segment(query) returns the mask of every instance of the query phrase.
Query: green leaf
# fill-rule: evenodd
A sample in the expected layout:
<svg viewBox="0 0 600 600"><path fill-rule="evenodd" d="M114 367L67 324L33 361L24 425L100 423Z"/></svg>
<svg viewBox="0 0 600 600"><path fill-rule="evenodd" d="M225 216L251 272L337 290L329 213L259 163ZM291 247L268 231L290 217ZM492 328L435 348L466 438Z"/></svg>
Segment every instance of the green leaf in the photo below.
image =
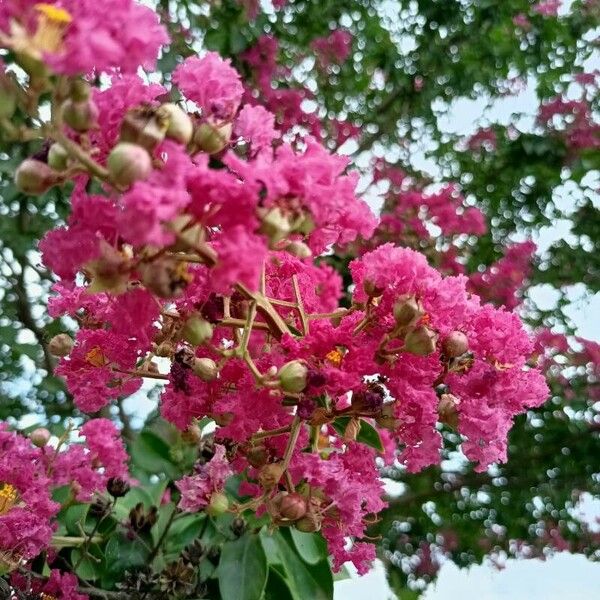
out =
<svg viewBox="0 0 600 600"><path fill-rule="evenodd" d="M227 600L261 600L267 581L267 563L266 556L258 536L253 534L243 536L237 540L224 544L218 569L219 588L223 598Z"/></svg>
<svg viewBox="0 0 600 600"><path fill-rule="evenodd" d="M98 549L97 545L92 544L88 550L88 554L82 558L82 551L78 548L74 548L71 552L71 562L72 566L79 565L75 571L76 575L82 579L92 581L97 579L101 576L100 561L98 560L93 560L100 557L100 552Z"/></svg>
<svg viewBox="0 0 600 600"><path fill-rule="evenodd" d="M90 505L88 504L77 504L67 508L59 513L58 520L64 524L67 531L70 535L80 536L85 529L85 523Z"/></svg>
<svg viewBox="0 0 600 600"><path fill-rule="evenodd" d="M333 579L328 560L324 559L312 566L303 561L296 550L289 531L281 529L271 536L265 531L261 532L261 540L267 552L270 556L270 563L280 565L277 569L285 579L294 600L305 600L309 598L313 600L330 600L333 596ZM272 547L274 543L276 550Z"/></svg>
<svg viewBox="0 0 600 600"><path fill-rule="evenodd" d="M268 578L264 598L266 600L294 600L286 580L275 568L271 567L268 572Z"/></svg>
<svg viewBox="0 0 600 600"><path fill-rule="evenodd" d="M139 467L149 473L154 473L164 472L169 478L177 478L180 474L179 470L171 459L169 445L160 437L155 433L149 430L143 430L134 441L131 448L131 454L133 462Z"/></svg>
<svg viewBox="0 0 600 600"><path fill-rule="evenodd" d="M308 533L302 532L294 528L289 529L295 548L304 562L313 565L327 559L328 553L326 544L321 535L317 533Z"/></svg>
<svg viewBox="0 0 600 600"><path fill-rule="evenodd" d="M378 432L368 421L360 418L360 423L361 427L356 439L357 442L363 443L381 452L385 451ZM347 426L350 421L350 417L338 417L332 424L338 434L343 435Z"/></svg>
<svg viewBox="0 0 600 600"><path fill-rule="evenodd" d="M125 571L132 571L144 567L147 563L148 558L151 551L148 539L143 542L137 538L131 540L121 533L117 533L111 537L106 545L104 558L102 580L102 587L110 587L121 578Z"/></svg>
<svg viewBox="0 0 600 600"><path fill-rule="evenodd" d="M206 518L206 514L190 514L179 518L173 522L170 528L166 539L164 543L164 554L169 556L178 554L189 544L199 537L205 526ZM159 521L153 531L153 536L158 536L161 528L170 515L174 505L167 505L160 508L159 515Z"/></svg>

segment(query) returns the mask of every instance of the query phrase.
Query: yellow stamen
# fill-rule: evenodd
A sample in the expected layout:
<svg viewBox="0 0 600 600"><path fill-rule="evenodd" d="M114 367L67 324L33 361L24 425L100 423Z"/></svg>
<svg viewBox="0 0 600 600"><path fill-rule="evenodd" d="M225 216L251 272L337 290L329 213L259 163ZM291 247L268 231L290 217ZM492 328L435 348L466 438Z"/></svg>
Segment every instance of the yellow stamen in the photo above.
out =
<svg viewBox="0 0 600 600"><path fill-rule="evenodd" d="M102 367L109 363L101 348L96 346L87 353L85 357L86 362L96 367Z"/></svg>
<svg viewBox="0 0 600 600"><path fill-rule="evenodd" d="M66 10L44 3L34 6L39 13L38 26L31 40L32 44L36 50L42 53L47 52L56 53L61 49L65 30L72 20L71 16Z"/></svg>
<svg viewBox="0 0 600 600"><path fill-rule="evenodd" d="M45 593L42 593L41 596L41 600L57 600L56 597Z"/></svg>
<svg viewBox="0 0 600 600"><path fill-rule="evenodd" d="M177 264L175 272L176 277L185 282L190 283L194 278L192 274L188 270L188 263L183 261Z"/></svg>
<svg viewBox="0 0 600 600"><path fill-rule="evenodd" d="M325 358L328 361L335 366L338 367L341 365L342 361L344 355L340 349L336 348L328 353Z"/></svg>
<svg viewBox="0 0 600 600"><path fill-rule="evenodd" d="M0 484L0 516L5 514L9 512L13 507L16 503L18 498L18 492L16 488L10 484Z"/></svg>
<svg viewBox="0 0 600 600"><path fill-rule="evenodd" d="M39 3L35 5L35 9L50 21L57 23L68 24L72 22L72 18L69 12L64 9L45 3Z"/></svg>

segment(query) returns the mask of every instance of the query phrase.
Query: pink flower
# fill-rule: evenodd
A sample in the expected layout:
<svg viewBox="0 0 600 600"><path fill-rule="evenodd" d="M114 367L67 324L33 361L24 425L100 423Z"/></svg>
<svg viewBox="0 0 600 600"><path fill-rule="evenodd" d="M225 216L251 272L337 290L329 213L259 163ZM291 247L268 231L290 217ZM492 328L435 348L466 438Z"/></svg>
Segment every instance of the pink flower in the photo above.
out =
<svg viewBox="0 0 600 600"><path fill-rule="evenodd" d="M59 505L51 500L50 491L50 480L46 473L42 450L32 446L30 440L10 431L4 423L0 424L0 552L6 552L16 559L30 559L35 557L49 545L54 529L49 520L58 512Z"/></svg>
<svg viewBox="0 0 600 600"><path fill-rule="evenodd" d="M222 490L226 481L233 473L228 462L225 457L225 446L216 444L214 456L206 464L197 466L195 475L187 476L175 483L181 494L181 498L179 504L179 508L185 511L192 512L196 512L207 506L210 501L210 497L214 492L218 492Z"/></svg>
<svg viewBox="0 0 600 600"><path fill-rule="evenodd" d="M478 294L485 300L492 302L498 306L504 306L511 311L521 303L520 294L531 272L533 256L536 248L534 242L523 242L507 247L503 257L488 267L482 272L473 273L470 277L470 288Z"/></svg>
<svg viewBox="0 0 600 600"><path fill-rule="evenodd" d="M101 249L100 240L113 240L116 236L115 221L117 212L113 202L104 196L88 196L78 184L72 196L72 211L67 222L67 227L62 227L49 232L39 243L39 247L42 254L44 263L61 277L65 279L73 279L84 264L99 256Z"/></svg>
<svg viewBox="0 0 600 600"><path fill-rule="evenodd" d="M55 6L61 13L43 8L55 2L27 5L12 1L3 5L0 14L0 25L8 22L10 18L18 20L32 36L38 31L51 28L62 28L62 39L57 43L43 45L36 49L56 72L68 75L86 74L94 71L105 71L118 67L124 72L135 72L139 66L150 69L154 67L160 47L169 41L166 29L160 24L154 11L131 0L109 0L99 3L94 0L64 0ZM36 39L46 39L41 35Z"/></svg>
<svg viewBox="0 0 600 600"><path fill-rule="evenodd" d="M74 396L76 405L85 412L96 412L113 399L134 393L141 386L141 379L121 372L134 369L136 360L136 344L126 336L115 334L105 330L87 330L83 329L78 332L75 346L69 356L61 360L55 372L65 378L69 390Z"/></svg>
<svg viewBox="0 0 600 600"><path fill-rule="evenodd" d="M270 147L272 142L279 136L274 127L274 116L261 106L254 106L246 105L240 112L236 120L235 125L234 132L250 144L252 152L255 153L266 147Z"/></svg>
<svg viewBox="0 0 600 600"><path fill-rule="evenodd" d="M86 438L85 444L73 443L49 462L53 477L53 484L57 486L62 485L75 484L76 496L77 500L83 502L90 501L94 493L105 491L108 478L119 478L130 482L127 464L128 456L118 430L109 419L100 418L88 421L80 430L80 435Z"/></svg>
<svg viewBox="0 0 600 600"><path fill-rule="evenodd" d="M211 273L212 286L214 291L221 294L228 294L235 282L241 283L251 290L258 290L262 262L266 259L267 248L263 237L247 232L243 226L237 224L213 244L218 256L217 263Z"/></svg>
<svg viewBox="0 0 600 600"><path fill-rule="evenodd" d="M352 35L348 30L338 29L326 37L317 38L311 43L311 47L316 54L321 65L326 67L333 63L340 64L346 60L351 51L352 39Z"/></svg>
<svg viewBox="0 0 600 600"><path fill-rule="evenodd" d="M542 0L533 6L533 11L541 15L546 17L553 16L557 16L557 15L562 3L562 0Z"/></svg>
<svg viewBox="0 0 600 600"><path fill-rule="evenodd" d="M202 110L203 116L207 117L212 115L221 120L231 120L237 111L244 91L237 71L230 66L230 61L222 59L216 52L207 52L202 58L190 57L177 67L173 74L173 81L187 98L195 102Z"/></svg>
<svg viewBox="0 0 600 600"><path fill-rule="evenodd" d="M524 31L528 31L531 27L531 23L526 15L521 12L513 17L512 21L515 26L518 27Z"/></svg>
<svg viewBox="0 0 600 600"><path fill-rule="evenodd" d="M53 568L50 572L50 577L45 581L35 578L29 579L25 576L14 572L11 575L11 585L18 590L29 591L37 597L44 598L52 598L58 600L90 600L87 595L78 593L78 589L79 583L77 577L71 573L63 573Z"/></svg>

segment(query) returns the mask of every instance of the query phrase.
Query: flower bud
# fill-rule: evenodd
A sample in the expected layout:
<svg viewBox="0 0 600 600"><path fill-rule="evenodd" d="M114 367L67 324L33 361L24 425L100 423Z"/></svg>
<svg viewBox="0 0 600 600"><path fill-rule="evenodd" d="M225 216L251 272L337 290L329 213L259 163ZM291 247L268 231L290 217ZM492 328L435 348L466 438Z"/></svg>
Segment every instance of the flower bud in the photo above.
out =
<svg viewBox="0 0 600 600"><path fill-rule="evenodd" d="M126 114L121 125L120 138L120 142L127 142L141 146L151 153L164 139L169 125L169 118L168 109L163 111L163 107L156 108L148 106L142 106L129 110Z"/></svg>
<svg viewBox="0 0 600 600"><path fill-rule="evenodd" d="M405 327L413 325L423 314L422 310L417 300L412 296L405 295L398 298L393 308L393 315L397 325L400 327Z"/></svg>
<svg viewBox="0 0 600 600"><path fill-rule="evenodd" d="M125 480L121 478L117 477L113 477L108 480L107 485L107 490L109 494L115 498L123 497L127 494L130 489L130 484Z"/></svg>
<svg viewBox="0 0 600 600"><path fill-rule="evenodd" d="M25 159L17 169L15 173L15 184L18 189L25 194L30 195L40 195L61 181L60 175L54 171L44 162L34 159Z"/></svg>
<svg viewBox="0 0 600 600"><path fill-rule="evenodd" d="M194 446L199 445L202 439L202 432L199 426L195 422L189 426L182 434L182 440L188 444Z"/></svg>
<svg viewBox="0 0 600 600"><path fill-rule="evenodd" d="M235 417L234 413L230 412L224 412L220 413L214 413L211 415L216 424L221 427L225 427L231 424Z"/></svg>
<svg viewBox="0 0 600 600"><path fill-rule="evenodd" d="M161 110L168 119L168 125L165 136L186 146L191 141L193 134L193 122L187 113L175 104L171 103L161 105Z"/></svg>
<svg viewBox="0 0 600 600"><path fill-rule="evenodd" d="M258 475L258 482L261 487L266 490L271 490L277 486L283 474L283 467L278 463L271 463L273 464L268 464L262 467Z"/></svg>
<svg viewBox="0 0 600 600"><path fill-rule="evenodd" d="M45 428L41 427L35 429L29 434L29 438L33 445L39 448L41 448L47 445L50 439L51 435L50 431Z"/></svg>
<svg viewBox="0 0 600 600"><path fill-rule="evenodd" d="M305 364L298 360L294 360L287 363L278 372L280 386L285 392L292 393L299 393L303 391L307 384L308 369Z"/></svg>
<svg viewBox="0 0 600 600"><path fill-rule="evenodd" d="M47 161L50 168L56 171L63 171L67 168L69 155L62 145L55 143L50 146L48 152L48 156Z"/></svg>
<svg viewBox="0 0 600 600"><path fill-rule="evenodd" d="M72 99L77 102L82 102L90 98L91 94L91 86L89 82L82 78L78 78L71 81L70 91L69 94Z"/></svg>
<svg viewBox="0 0 600 600"><path fill-rule="evenodd" d="M291 241L285 248L286 251L296 257L302 259L308 258L312 256L312 252L308 246L304 243L299 241Z"/></svg>
<svg viewBox="0 0 600 600"><path fill-rule="evenodd" d="M220 492L216 492L211 495L209 503L206 508L206 511L208 515L213 517L217 517L226 513L229 507L229 501L227 497L224 493Z"/></svg>
<svg viewBox="0 0 600 600"><path fill-rule="evenodd" d="M260 229L260 233L264 234L269 240L272 246L273 245L285 238L291 232L291 226L288 218L287 218L279 207L274 207L263 215Z"/></svg>
<svg viewBox="0 0 600 600"><path fill-rule="evenodd" d="M305 516L307 511L307 501L303 496L297 493L290 493L282 497L279 506L279 512L282 518L289 520L295 521Z"/></svg>
<svg viewBox="0 0 600 600"><path fill-rule="evenodd" d="M95 103L90 98L82 101L76 101L72 99L67 99L63 104L62 108L63 114L63 118L66 124L74 130L81 133L85 132L97 127L97 122L99 111Z"/></svg>
<svg viewBox="0 0 600 600"><path fill-rule="evenodd" d="M197 126L193 138L194 144L201 150L209 154L215 154L226 148L230 141L232 133L232 123L216 124L210 121L205 121Z"/></svg>
<svg viewBox="0 0 600 600"><path fill-rule="evenodd" d="M213 359L209 358L195 358L192 364L192 369L194 373L202 380L207 382L212 381L217 378L218 374L218 369L217 365Z"/></svg>
<svg viewBox="0 0 600 600"><path fill-rule="evenodd" d="M247 460L250 465L256 468L260 468L266 464L269 458L269 453L267 449L264 445L251 447L245 454Z"/></svg>
<svg viewBox="0 0 600 600"><path fill-rule="evenodd" d="M191 345L196 346L204 344L212 339L213 331L213 326L206 320L199 316L193 315L187 319L183 328L182 333L182 338L191 344Z"/></svg>
<svg viewBox="0 0 600 600"><path fill-rule="evenodd" d="M363 288L366 294L370 297L377 297L382 295L384 290L376 285L375 283L367 279L363 280Z"/></svg>
<svg viewBox="0 0 600 600"><path fill-rule="evenodd" d="M143 263L138 266L138 271L143 285L150 291L161 298L174 298L180 296L191 280L193 278L187 270L186 262L178 261L168 257L161 257L148 263Z"/></svg>
<svg viewBox="0 0 600 600"><path fill-rule="evenodd" d="M240 537L246 532L247 528L247 524L244 518L240 517L235 517L230 526L231 530L235 537Z"/></svg>
<svg viewBox="0 0 600 600"><path fill-rule="evenodd" d="M444 354L449 358L455 358L460 356L467 352L468 348L468 338L463 332L455 330L450 333L444 340L442 343L442 349Z"/></svg>
<svg viewBox="0 0 600 600"><path fill-rule="evenodd" d="M407 333L404 343L404 349L409 352L421 356L426 356L435 351L438 334L427 326L420 326Z"/></svg>
<svg viewBox="0 0 600 600"><path fill-rule="evenodd" d="M318 532L321 527L321 520L319 516L309 511L306 515L294 523L294 527L301 532L310 533Z"/></svg>
<svg viewBox="0 0 600 600"><path fill-rule="evenodd" d="M48 344L48 349L51 354L56 357L64 357L69 355L74 345L74 341L69 335L65 333L55 335Z"/></svg>
<svg viewBox="0 0 600 600"><path fill-rule="evenodd" d="M109 155L107 161L107 166L111 178L118 186L128 187L136 181L146 179L149 175L152 169L152 161L150 156L146 150L140 146L132 143L121 142L115 146Z"/></svg>
<svg viewBox="0 0 600 600"><path fill-rule="evenodd" d="M442 394L439 401L438 407L439 421L453 428L458 426L458 408L460 401L457 397L451 394Z"/></svg>

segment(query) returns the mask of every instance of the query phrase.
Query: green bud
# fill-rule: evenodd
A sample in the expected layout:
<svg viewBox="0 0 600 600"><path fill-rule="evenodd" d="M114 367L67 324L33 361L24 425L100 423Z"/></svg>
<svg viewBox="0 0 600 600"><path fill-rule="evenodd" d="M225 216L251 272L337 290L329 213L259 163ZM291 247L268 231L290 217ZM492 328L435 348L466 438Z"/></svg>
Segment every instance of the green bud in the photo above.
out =
<svg viewBox="0 0 600 600"><path fill-rule="evenodd" d="M321 519L315 513L309 512L303 517L294 523L294 527L298 530L307 533L313 533L319 531L321 527Z"/></svg>
<svg viewBox="0 0 600 600"><path fill-rule="evenodd" d="M231 139L232 133L232 123L216 124L207 121L197 126L194 133L193 140L194 144L201 150L209 154L215 154L221 151L227 147Z"/></svg>
<svg viewBox="0 0 600 600"><path fill-rule="evenodd" d="M67 167L69 155L62 145L55 143L50 146L48 153L48 166L57 171L64 171Z"/></svg>
<svg viewBox="0 0 600 600"><path fill-rule="evenodd" d="M175 104L172 103L162 104L161 109L168 118L168 125L165 136L186 146L191 141L193 134L193 122L187 113Z"/></svg>
<svg viewBox="0 0 600 600"><path fill-rule="evenodd" d="M69 335L65 333L55 335L48 344L48 349L51 354L56 357L64 357L69 355L74 345L74 341Z"/></svg>
<svg viewBox="0 0 600 600"><path fill-rule="evenodd" d="M286 251L296 257L302 259L308 258L312 256L312 252L308 246L304 243L299 241L291 241L285 248Z"/></svg>
<svg viewBox="0 0 600 600"><path fill-rule="evenodd" d="M424 314L417 300L412 296L405 295L398 298L393 308L393 313L396 324L400 327L406 327L415 324L419 318Z"/></svg>
<svg viewBox="0 0 600 600"><path fill-rule="evenodd" d="M218 374L218 368L214 360L210 358L204 357L206 358L195 358L192 364L192 369L195 374L202 380L207 382L212 381L217 378Z"/></svg>
<svg viewBox="0 0 600 600"><path fill-rule="evenodd" d="M438 337L436 332L426 326L420 326L407 333L405 338L404 349L407 351L420 356L426 356L435 351L437 339Z"/></svg>
<svg viewBox="0 0 600 600"><path fill-rule="evenodd" d="M206 511L208 515L213 517L217 517L226 513L229 507L229 501L227 497L224 493L216 492L211 495L209 503L206 508Z"/></svg>
<svg viewBox="0 0 600 600"><path fill-rule="evenodd" d="M292 393L299 393L303 391L307 384L307 380L308 370L305 364L298 360L287 362L278 372L280 386L285 392Z"/></svg>
<svg viewBox="0 0 600 600"><path fill-rule="evenodd" d="M122 122L120 134L120 141L136 144L145 148L148 152L152 152L164 139L169 125L169 117L168 110L163 110L163 106L158 108L145 106L135 108L127 112Z"/></svg>
<svg viewBox="0 0 600 600"><path fill-rule="evenodd" d="M29 195L40 195L61 181L60 175L54 171L44 162L34 159L25 159L15 172L15 186L22 192Z"/></svg>
<svg viewBox="0 0 600 600"><path fill-rule="evenodd" d="M152 169L152 161L150 156L146 150L140 146L135 144L125 142L121 142L115 146L109 155L107 161L107 165L110 176L114 183L124 187L128 187L136 181L146 179L149 175Z"/></svg>
<svg viewBox="0 0 600 600"><path fill-rule="evenodd" d="M270 209L263 215L260 231L262 233L267 237L272 245L273 245L285 238L290 233L291 229L289 220L278 206Z"/></svg>
<svg viewBox="0 0 600 600"><path fill-rule="evenodd" d="M40 448L45 447L48 443L50 439L51 435L49 430L45 428L37 428L29 434L29 438L34 446Z"/></svg>
<svg viewBox="0 0 600 600"><path fill-rule="evenodd" d="M211 340L213 333L213 326L207 321L201 317L193 314L186 322L182 331L182 337L193 346L201 345Z"/></svg>
<svg viewBox="0 0 600 600"><path fill-rule="evenodd" d="M76 131L82 133L94 128L97 126L98 113L99 113L97 106L90 98L82 101L76 101L68 98L63 104L62 108L64 121L70 127Z"/></svg>

